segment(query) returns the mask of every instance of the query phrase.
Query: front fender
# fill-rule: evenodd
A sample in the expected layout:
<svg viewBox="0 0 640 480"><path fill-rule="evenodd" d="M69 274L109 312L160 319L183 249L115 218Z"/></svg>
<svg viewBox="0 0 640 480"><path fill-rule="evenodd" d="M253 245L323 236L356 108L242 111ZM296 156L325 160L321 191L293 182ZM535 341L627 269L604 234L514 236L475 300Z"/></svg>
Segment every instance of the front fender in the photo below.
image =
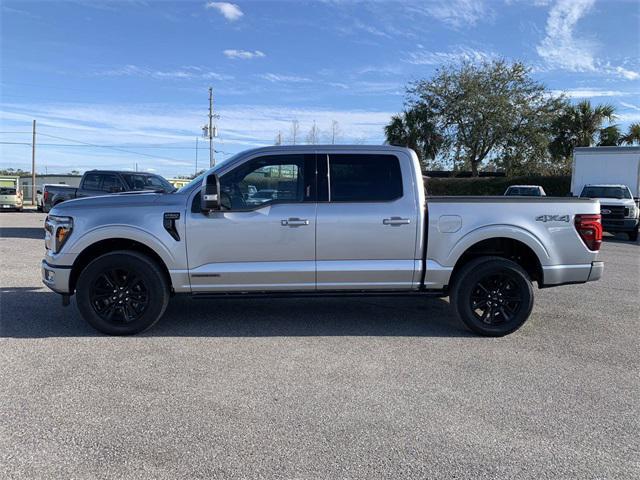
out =
<svg viewBox="0 0 640 480"><path fill-rule="evenodd" d="M64 253L70 256L76 256L92 245L98 242L110 239L121 239L132 240L143 244L152 249L163 261L169 269L176 268L176 256L162 241L162 240L150 232L134 226L128 225L111 225L95 228L85 233L64 249ZM74 239L71 236L69 240Z"/></svg>

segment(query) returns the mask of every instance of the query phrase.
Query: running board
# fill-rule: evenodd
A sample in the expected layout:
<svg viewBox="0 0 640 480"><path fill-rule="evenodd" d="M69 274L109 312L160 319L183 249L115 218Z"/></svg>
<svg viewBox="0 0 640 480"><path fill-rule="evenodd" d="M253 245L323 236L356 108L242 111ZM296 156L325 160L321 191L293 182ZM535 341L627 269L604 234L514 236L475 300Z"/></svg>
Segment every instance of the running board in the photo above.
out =
<svg viewBox="0 0 640 480"><path fill-rule="evenodd" d="M223 298L232 299L245 298L249 299L266 298L305 298L322 297L326 298L343 297L441 297L445 297L446 293L442 290L401 291L352 291L336 290L334 291L285 291L255 292L214 292L198 293L192 294L192 299L216 299Z"/></svg>

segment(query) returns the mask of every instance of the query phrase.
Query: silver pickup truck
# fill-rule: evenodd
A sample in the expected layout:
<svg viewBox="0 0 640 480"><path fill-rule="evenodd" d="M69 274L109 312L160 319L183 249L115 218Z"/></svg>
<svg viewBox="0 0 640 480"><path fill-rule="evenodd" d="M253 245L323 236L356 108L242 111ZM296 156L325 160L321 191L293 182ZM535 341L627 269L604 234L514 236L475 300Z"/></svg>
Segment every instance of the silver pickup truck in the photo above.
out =
<svg viewBox="0 0 640 480"><path fill-rule="evenodd" d="M533 281L540 288L598 280L603 273L603 262L597 260L602 237L599 203L590 199L506 197L426 197L418 159L412 150L388 146L312 146L267 147L243 152L212 169L174 193L132 193L66 201L52 209L45 223L46 256L42 263L42 282L63 296L64 305L74 293L82 316L96 329L109 334L134 334L150 327L163 315L172 294L189 294L195 297L382 295L448 296L459 317L474 333L496 337L513 332L527 320L533 307Z"/></svg>

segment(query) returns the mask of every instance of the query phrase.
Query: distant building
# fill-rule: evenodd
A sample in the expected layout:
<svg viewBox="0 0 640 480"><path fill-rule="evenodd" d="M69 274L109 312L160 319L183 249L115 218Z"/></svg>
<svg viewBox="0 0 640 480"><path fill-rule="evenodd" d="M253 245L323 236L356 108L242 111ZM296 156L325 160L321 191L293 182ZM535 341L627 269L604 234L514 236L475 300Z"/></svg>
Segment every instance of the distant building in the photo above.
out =
<svg viewBox="0 0 640 480"><path fill-rule="evenodd" d="M44 184L62 184L77 187L79 186L82 175L60 174L40 174L36 176L36 190L42 193L42 188ZM32 196L31 192L32 178L30 174L20 176L20 184L22 188L25 203L30 204Z"/></svg>
<svg viewBox="0 0 640 480"><path fill-rule="evenodd" d="M180 188L186 185L190 182L191 182L191 179L179 178L170 178L166 180L173 185L175 187L179 189Z"/></svg>

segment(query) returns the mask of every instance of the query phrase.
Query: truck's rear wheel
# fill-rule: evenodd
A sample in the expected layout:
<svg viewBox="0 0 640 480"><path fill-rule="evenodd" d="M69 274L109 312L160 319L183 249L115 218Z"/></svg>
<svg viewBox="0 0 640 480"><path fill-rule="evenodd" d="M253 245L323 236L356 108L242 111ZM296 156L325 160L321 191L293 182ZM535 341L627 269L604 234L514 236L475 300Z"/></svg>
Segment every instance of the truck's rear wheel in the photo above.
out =
<svg viewBox="0 0 640 480"><path fill-rule="evenodd" d="M451 301L460 320L473 332L487 336L502 336L513 332L522 326L530 315L533 305L533 288L527 272L515 262L499 257L482 257L469 262L455 276L450 296Z"/></svg>
<svg viewBox="0 0 640 480"><path fill-rule="evenodd" d="M149 328L159 320L167 307L169 296L169 288L163 273L154 261L139 253L130 251L115 251L101 256L91 262L82 272L77 281L76 294L78 307L83 317L96 329L109 335L128 335L138 333Z"/></svg>

